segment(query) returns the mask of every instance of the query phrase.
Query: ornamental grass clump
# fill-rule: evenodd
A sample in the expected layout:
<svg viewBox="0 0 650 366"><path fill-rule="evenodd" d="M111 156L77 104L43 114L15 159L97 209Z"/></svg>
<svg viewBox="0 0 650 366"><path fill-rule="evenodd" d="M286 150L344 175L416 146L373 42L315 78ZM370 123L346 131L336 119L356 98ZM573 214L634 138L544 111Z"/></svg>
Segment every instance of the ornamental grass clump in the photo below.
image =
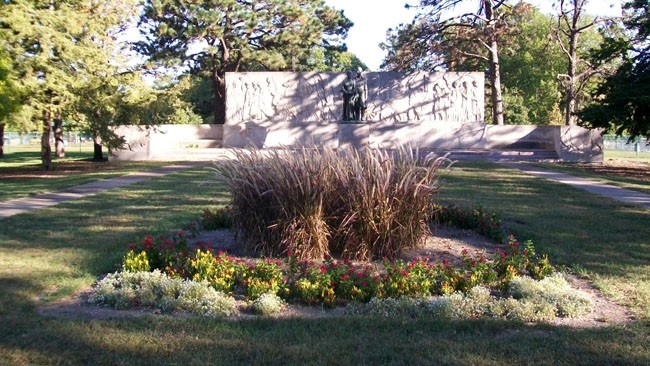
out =
<svg viewBox="0 0 650 366"><path fill-rule="evenodd" d="M435 196L439 189L437 170L448 160L431 156L421 160L418 152L404 148L391 152L370 148L362 150L318 148L303 148L295 150L276 150L270 151L248 150L236 152L236 159L220 163L215 169L227 185L232 195L232 211L235 229L244 236L246 246L259 254L269 256L284 256L290 251L300 259L321 259L334 255L360 260L382 257L395 258L406 248L421 244L429 232L428 223L435 209Z"/></svg>

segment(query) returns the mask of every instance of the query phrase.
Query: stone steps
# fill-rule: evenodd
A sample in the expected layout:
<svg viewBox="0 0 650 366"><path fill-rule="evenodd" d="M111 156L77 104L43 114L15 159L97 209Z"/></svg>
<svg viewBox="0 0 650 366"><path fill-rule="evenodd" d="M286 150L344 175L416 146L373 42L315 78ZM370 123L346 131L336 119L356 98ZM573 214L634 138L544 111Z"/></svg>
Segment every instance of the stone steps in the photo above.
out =
<svg viewBox="0 0 650 366"><path fill-rule="evenodd" d="M501 161L505 162L514 161L549 162L558 162L559 158L555 151L543 150L460 150L436 151L432 149L421 149L420 154L425 155L429 152L435 152L440 156L448 153L451 160L478 160ZM183 161L209 161L216 160L228 157L232 157L232 149L216 147L191 147L170 149L165 152L161 152L152 158L156 160Z"/></svg>
<svg viewBox="0 0 650 366"><path fill-rule="evenodd" d="M448 151L450 160L478 160L501 161L524 161L547 162L556 162L560 160L556 152L547 150L492 150L488 151L480 150L451 150L453 151Z"/></svg>

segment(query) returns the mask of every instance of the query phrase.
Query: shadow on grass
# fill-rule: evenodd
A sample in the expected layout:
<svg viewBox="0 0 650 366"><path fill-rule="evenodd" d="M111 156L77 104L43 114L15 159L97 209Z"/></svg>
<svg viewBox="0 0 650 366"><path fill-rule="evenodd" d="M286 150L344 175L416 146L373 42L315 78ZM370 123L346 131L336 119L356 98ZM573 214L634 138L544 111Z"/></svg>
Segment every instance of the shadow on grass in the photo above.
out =
<svg viewBox="0 0 650 366"><path fill-rule="evenodd" d="M602 273L619 275L631 266L646 265L650 260L650 243L646 242L650 234L650 212L591 194L562 184L531 177L520 172L483 163L462 167L444 176L441 200L469 206L482 205L487 211L496 212L503 219L505 227L512 231L520 240L532 239L538 248L549 254L554 262L568 265L577 264L590 267Z"/></svg>
<svg viewBox="0 0 650 366"><path fill-rule="evenodd" d="M7 165L15 166L34 165L40 164L41 157L39 149L35 149L28 151L12 151L6 152L0 161L0 167ZM81 151L67 150L65 158L56 158L53 153L52 158L53 162L86 159L92 159L93 155L93 151Z"/></svg>
<svg viewBox="0 0 650 366"><path fill-rule="evenodd" d="M650 356L644 335L649 324L637 324L634 329L617 328L576 329L485 320L453 321L429 319L343 318L234 321L224 321L196 318L173 318L162 316L148 316L143 318L83 321L68 319L39 318L37 327L17 319L10 326L25 331L20 337L0 337L0 349L4 349L10 357L17 355L26 360L46 360L50 363L77 364L120 364L139 365L162 364L218 364L239 365L262 364L293 365L412 365L435 364L459 365L548 364L601 364L638 365L650 362Z"/></svg>

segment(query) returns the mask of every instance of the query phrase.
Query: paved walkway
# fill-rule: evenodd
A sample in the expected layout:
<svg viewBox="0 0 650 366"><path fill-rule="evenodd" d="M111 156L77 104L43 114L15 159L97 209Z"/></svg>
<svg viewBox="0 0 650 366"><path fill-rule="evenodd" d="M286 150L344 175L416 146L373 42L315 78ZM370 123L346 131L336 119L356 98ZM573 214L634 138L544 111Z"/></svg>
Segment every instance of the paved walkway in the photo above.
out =
<svg viewBox="0 0 650 366"><path fill-rule="evenodd" d="M650 194L623 188L598 182L593 180L573 176L566 174L529 165L520 163L500 163L503 165L514 169L518 169L539 177L566 184L579 189L625 203L631 204L650 209Z"/></svg>
<svg viewBox="0 0 650 366"><path fill-rule="evenodd" d="M55 205L64 202L78 199L99 193L108 190L127 186L154 178L159 177L196 166L196 164L179 164L166 166L149 171L132 173L114 178L104 179L80 185L54 192L39 194L34 196L16 199L4 202L0 202L0 220L18 214L38 209Z"/></svg>

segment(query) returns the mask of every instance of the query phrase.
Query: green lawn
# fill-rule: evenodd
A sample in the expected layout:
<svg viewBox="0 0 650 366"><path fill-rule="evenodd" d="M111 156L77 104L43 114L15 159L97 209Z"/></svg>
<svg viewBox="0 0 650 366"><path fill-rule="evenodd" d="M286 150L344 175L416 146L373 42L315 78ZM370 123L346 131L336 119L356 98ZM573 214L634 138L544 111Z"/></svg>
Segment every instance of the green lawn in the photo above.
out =
<svg viewBox="0 0 650 366"><path fill-rule="evenodd" d="M137 171L147 170L169 164L165 162L92 162L92 145L84 146L82 150L74 149L67 150L65 158L53 158L54 170L46 172L41 170L40 152L38 146L28 145L15 146L0 159L0 182L2 186L0 193L0 202L45 192L59 190L88 182L122 175Z"/></svg>
<svg viewBox="0 0 650 366"><path fill-rule="evenodd" d="M650 163L650 151L645 151L637 153L633 151L613 150L605 150L604 156L605 160L612 159L616 159L627 160L631 161L638 162Z"/></svg>
<svg viewBox="0 0 650 366"><path fill-rule="evenodd" d="M34 212L0 220L0 364L87 364L110 365L192 364L373 365L379 364L410 365L416 364L487 365L520 364L619 364L637 365L650 363L650 271L649 212L593 196L566 186L542 180L491 163L463 163L445 175L441 200L483 206L500 214L508 226L522 239L529 238L556 263L576 268L587 275L611 297L631 308L639 319L633 325L583 329L487 320L447 321L432 319L399 319L365 318L218 320L157 315L134 318L100 319L38 315L39 305L68 295L93 283L99 275L116 269L128 243L139 239L146 233L161 234L179 228L197 216L202 209L226 204L228 197L220 184L204 184L212 178L206 169L192 169Z"/></svg>
<svg viewBox="0 0 650 366"><path fill-rule="evenodd" d="M588 164L567 163L563 164L549 163L532 163L535 165L546 169L558 171L572 175L593 179L603 183L640 191L650 193L650 152L641 153L640 158L634 158L634 152L614 151L606 151L604 164L598 164L594 165Z"/></svg>

